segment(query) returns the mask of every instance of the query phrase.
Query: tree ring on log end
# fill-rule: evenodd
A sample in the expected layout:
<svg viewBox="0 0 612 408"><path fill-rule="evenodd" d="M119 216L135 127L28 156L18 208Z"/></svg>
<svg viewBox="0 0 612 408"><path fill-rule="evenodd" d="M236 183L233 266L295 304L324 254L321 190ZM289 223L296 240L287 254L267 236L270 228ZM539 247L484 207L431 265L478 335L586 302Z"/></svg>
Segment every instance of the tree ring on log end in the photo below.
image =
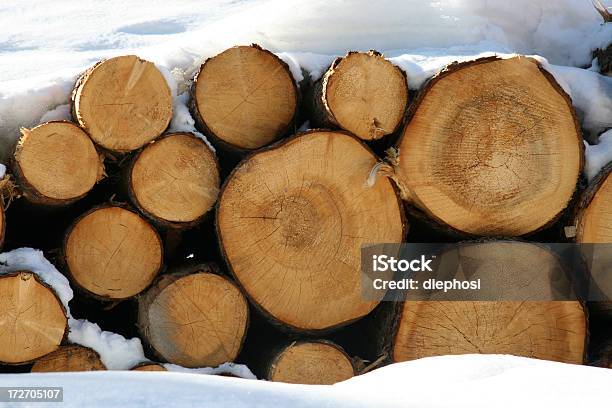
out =
<svg viewBox="0 0 612 408"><path fill-rule="evenodd" d="M31 129L21 129L22 136L17 145L14 155L18 179L27 197L35 201L43 203L69 203L83 196L92 189L103 173L103 168L101 159L93 143L85 132L73 123L65 121L44 123Z"/></svg>
<svg viewBox="0 0 612 408"><path fill-rule="evenodd" d="M71 276L78 286L97 297L112 299L124 299L138 294L148 286L159 272L163 262L162 243L158 234L148 222L132 211L116 206L107 206L94 209L83 215L74 223L65 240L64 251L67 265Z"/></svg>
<svg viewBox="0 0 612 408"><path fill-rule="evenodd" d="M27 271L21 271L0 276L0 312L3 317L0 321L0 362L7 364L23 364L43 356L57 349L64 337L67 329L67 317L63 306L54 291L40 280L35 274Z"/></svg>
<svg viewBox="0 0 612 408"><path fill-rule="evenodd" d="M346 380L354 376L354 367L350 358L344 351L333 343L321 341L300 341L292 344L285 348L276 356L269 369L268 379L272 381L299 384L307 384L330 385Z"/></svg>
<svg viewBox="0 0 612 408"><path fill-rule="evenodd" d="M357 52L351 52L335 64L326 75L324 79L324 102L331 115L334 122L340 127L349 131L364 140L374 140L395 132L402 123L408 101L408 88L405 74L399 68L379 54L374 52L365 53Z"/></svg>
<svg viewBox="0 0 612 408"><path fill-rule="evenodd" d="M97 144L107 149L118 152L128 152L139 148L162 134L169 124L172 117L172 98L170 89L163 75L151 62L143 60L133 55L110 58L103 61L88 70L78 82L73 94L74 112L75 118Z"/></svg>
<svg viewBox="0 0 612 408"><path fill-rule="evenodd" d="M328 131L312 131L289 139L269 149L258 152L241 163L229 177L222 191L217 214L217 224L220 242L230 269L256 305L277 321L297 330L324 330L348 323L369 313L378 303L362 299L360 270L362 245L370 243L400 243L404 232L402 208L391 181L381 176L371 188L366 185L366 180L377 159L359 139L345 133Z"/></svg>
<svg viewBox="0 0 612 408"><path fill-rule="evenodd" d="M187 223L198 220L212 208L217 199L220 184L218 165L215 155L203 140L189 133L172 133L146 146L135 159L130 172L130 192L137 206L154 219L170 222Z"/></svg>
<svg viewBox="0 0 612 408"><path fill-rule="evenodd" d="M470 277L469 279L482 279L486 283L483 288L473 292L466 291L461 300L445 300L443 293L433 294L430 300L409 300L400 305L401 310L393 338L391 357L394 362L410 360L437 355L475 354L506 354L579 364L583 363L587 337L587 320L584 308L580 301L555 300L567 293L567 300L572 298L572 281L566 277L560 258L543 246L520 241L486 241L482 242L467 242L440 255L440 260L448 253L451 259L462 259L449 276Z"/></svg>
<svg viewBox="0 0 612 408"><path fill-rule="evenodd" d="M570 99L552 77L533 58L517 57L502 60L493 57L460 64L452 64L429 82L411 109L410 119L399 141L399 163L396 172L405 194L412 203L438 222L465 233L477 235L519 236L541 229L551 224L567 206L575 190L583 164L583 142Z"/></svg>
<svg viewBox="0 0 612 408"><path fill-rule="evenodd" d="M143 331L144 336L155 351L168 362L186 367L214 367L226 362L233 361L240 351L248 325L248 306L243 294L231 281L214 273L199 272L182 276L170 274L162 276L141 299L139 305L139 325Z"/></svg>
<svg viewBox="0 0 612 408"><path fill-rule="evenodd" d="M253 45L233 47L207 60L201 67L194 81L193 93L195 113L199 123L213 136L227 145L240 149L255 149L271 143L287 132L296 115L298 100L298 92L295 82L287 65L272 53L257 46Z"/></svg>

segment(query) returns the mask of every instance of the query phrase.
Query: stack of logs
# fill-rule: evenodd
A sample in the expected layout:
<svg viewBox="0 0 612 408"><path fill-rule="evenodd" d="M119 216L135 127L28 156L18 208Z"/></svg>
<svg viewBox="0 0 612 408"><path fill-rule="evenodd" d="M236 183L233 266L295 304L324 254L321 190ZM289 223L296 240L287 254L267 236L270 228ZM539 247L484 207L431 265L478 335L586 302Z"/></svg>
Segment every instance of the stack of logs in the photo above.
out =
<svg viewBox="0 0 612 408"><path fill-rule="evenodd" d="M68 278L76 293L70 309L75 317L87 317L106 329L143 339L151 363L137 365L133 370L164 371L163 361L187 367L216 366L228 361L246 363L261 377L276 381L330 384L383 364L442 354L503 353L581 364L587 362L587 312L581 302L456 302L410 301L391 306L361 298L360 247L368 243L448 242L485 237L526 237L523 245L493 252L488 246L504 243L475 242L471 256L477 258L499 253L502 277L524 272L507 260L520 259L528 252L542 251L531 271L534 285L546 285L547 276L539 275L557 260L529 241L559 240L558 231L569 231L578 242L612 242L612 181L609 167L578 200L584 157L581 132L570 98L536 60L521 56L505 59L490 57L447 66L412 96L405 73L377 52L351 52L335 61L319 80L296 83L285 63L274 54L255 45L231 48L203 62L192 83L190 109L198 130L211 141L215 150L198 133L167 131L174 111L169 85L154 65L135 56L122 56L99 62L80 76L72 95L73 121L48 122L22 132L12 160L12 174L22 197L1 214L2 231L7 224L5 250L23 246L39 247ZM52 289L27 270L0 277L0 360L5 370L69 371L106 369L95 351L67 342L66 312ZM313 130L296 131L306 119Z"/></svg>

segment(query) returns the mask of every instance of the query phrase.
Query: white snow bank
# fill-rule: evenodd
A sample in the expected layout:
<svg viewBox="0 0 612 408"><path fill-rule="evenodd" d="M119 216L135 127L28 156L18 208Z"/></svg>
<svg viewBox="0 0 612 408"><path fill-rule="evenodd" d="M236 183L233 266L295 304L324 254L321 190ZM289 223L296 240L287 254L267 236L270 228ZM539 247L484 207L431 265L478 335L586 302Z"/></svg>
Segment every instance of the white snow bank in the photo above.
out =
<svg viewBox="0 0 612 408"><path fill-rule="evenodd" d="M178 372L198 374L206 374L210 375L223 374L231 374L238 377L246 379L257 379L256 377L246 365L229 362L221 364L217 367L192 368L188 368L169 363L163 364L166 369L171 372Z"/></svg>
<svg viewBox="0 0 612 408"><path fill-rule="evenodd" d="M0 376L0 386L64 386L64 407L115 407L190 407L194 406L239 408L246 407L333 407L337 408L358 407L446 408L451 407L488 408L553 406L557 408L569 408L605 405L610 398L610 385L612 381L612 370L500 355L464 355L435 357L391 365L332 386L298 385L172 372L102 372L27 374L7 374Z"/></svg>
<svg viewBox="0 0 612 408"><path fill-rule="evenodd" d="M403 406L416 407L530 407L549 406L553 407L600 406L611 397L612 370L503 355L462 355L426 358L410 362L391 365L336 385L342 390L356 393L361 392L363 397L371 400L382 394L387 401L403 401Z"/></svg>
<svg viewBox="0 0 612 408"><path fill-rule="evenodd" d="M97 60L121 54L134 53L155 63L171 82L177 113L173 119L173 129L191 130L193 121L182 100L186 82L203 60L230 46L255 42L273 51L288 63L294 76L299 80L304 69L317 78L334 58L350 50L378 49L408 72L410 85L415 88L445 63L492 53L540 54L554 64L585 66L590 63L592 49L605 45L612 39L612 24L603 25L601 18L587 0L517 0L510 2L503 0L381 0L374 3L366 0L355 0L349 3L336 0L253 0L249 1L213 0L203 3L197 0L187 0L171 5L162 0L132 1L128 3L118 0L102 2L87 0L79 2L31 0L26 12L19 1L4 2L0 7L0 121L0 161L6 160L22 126L31 127L45 120L67 117L70 90L77 75ZM597 125L606 111L585 111L586 126Z"/></svg>

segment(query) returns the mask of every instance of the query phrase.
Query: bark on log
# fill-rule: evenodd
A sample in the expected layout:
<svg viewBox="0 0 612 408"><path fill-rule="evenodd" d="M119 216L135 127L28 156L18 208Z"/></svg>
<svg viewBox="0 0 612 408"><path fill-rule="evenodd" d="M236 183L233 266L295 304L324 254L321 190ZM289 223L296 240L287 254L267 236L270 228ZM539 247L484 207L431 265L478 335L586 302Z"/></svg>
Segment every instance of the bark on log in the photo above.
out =
<svg viewBox="0 0 612 408"><path fill-rule="evenodd" d="M395 179L402 191L402 198L426 213L432 220L464 234L484 236L520 236L540 230L552 224L568 205L575 191L584 162L584 148L579 126L570 99L550 74L534 59L523 57L504 59L490 57L464 63L453 63L429 81L409 110L408 122L398 142L399 156L395 158Z"/></svg>
<svg viewBox="0 0 612 408"><path fill-rule="evenodd" d="M299 95L297 86L287 64L270 52L254 44L250 46L239 46L231 48L205 61L195 77L192 88L191 111L199 130L211 137L221 148L245 151L255 149L269 144L285 134L292 128L297 111Z"/></svg>
<svg viewBox="0 0 612 408"><path fill-rule="evenodd" d="M336 59L323 76L313 84L309 102L311 111L311 127L338 127L346 130L365 140L374 140L397 131L402 124L408 103L408 87L405 72L387 60L379 53L374 50L367 53L350 52L344 57Z"/></svg>
<svg viewBox="0 0 612 408"><path fill-rule="evenodd" d="M203 140L190 133L170 133L149 144L134 157L127 172L127 190L132 203L148 218L161 228L187 228L197 225L214 205L218 197L220 180L219 166L214 153Z"/></svg>
<svg viewBox="0 0 612 408"><path fill-rule="evenodd" d="M130 369L132 371L167 371L167 370L163 365L156 363L144 362L146 363L141 363L135 366Z"/></svg>
<svg viewBox="0 0 612 408"><path fill-rule="evenodd" d="M109 205L94 208L78 218L69 229L64 240L63 252L67 271L75 285L89 295L102 300L121 300L134 296L148 287L160 271L163 264L163 248L161 239L155 229L144 219L134 212L119 206Z"/></svg>
<svg viewBox="0 0 612 408"><path fill-rule="evenodd" d="M67 372L90 371L106 370L105 366L102 362L98 353L87 347L76 345L61 346L55 351L44 356L36 361L32 367L31 372Z"/></svg>
<svg viewBox="0 0 612 408"><path fill-rule="evenodd" d="M279 349L268 363L266 373L266 379L272 381L299 384L310 384L329 385L349 379L355 375L355 369L351 359L341 347L329 341L321 340L297 341Z"/></svg>
<svg viewBox="0 0 612 408"><path fill-rule="evenodd" d="M187 367L213 367L235 359L242 347L248 325L248 307L246 299L233 282L217 273L217 268L207 263L164 274L144 293L138 298L138 324L142 337L160 358L171 363Z"/></svg>
<svg viewBox="0 0 612 408"><path fill-rule="evenodd" d="M604 49L600 49L596 50L594 57L596 57L598 61L599 71L602 75L612 76L612 43Z"/></svg>
<svg viewBox="0 0 612 408"><path fill-rule="evenodd" d="M598 246L599 245L585 246L585 250L590 250L588 255L592 261L591 264L590 277L592 281L592 289L598 291L603 297L607 297L608 301L593 302L591 306L595 313L607 316L612 316L612 281L609 267L612 262L612 254L610 250L612 246L612 215L609 209L612 204L612 164L607 164L589 184L587 188L583 191L577 204L575 218L573 224L570 228L575 228L575 242L582 244L611 244Z"/></svg>
<svg viewBox="0 0 612 408"><path fill-rule="evenodd" d="M437 355L478 353L491 354L509 354L570 363L583 364L588 334L586 312L580 301L544 300L540 299L556 299L555 294L568 292L572 284L564 278L559 258L543 247L525 242L508 241L486 242L467 243L459 249L459 255L470 261L458 263L457 274L475 279L486 272L486 292L465 293L465 300L428 300L409 300L397 303L391 312L391 318L386 318L383 333L383 354L387 354L392 363ZM494 294L501 299L513 299L513 293L521 300L490 301L489 295Z"/></svg>
<svg viewBox="0 0 612 408"><path fill-rule="evenodd" d="M94 142L104 148L117 153L125 153L139 148L162 134L168 126L172 117L172 98L170 89L162 73L150 62L141 59L133 55L128 55L111 58L98 63L86 71L77 81L72 95L73 109L73 118L91 137Z"/></svg>
<svg viewBox="0 0 612 408"><path fill-rule="evenodd" d="M358 138L342 132L310 131L284 141L270 148L259 151L242 162L229 177L222 190L217 213L217 231L223 254L231 271L252 301L267 317L289 329L315 332L332 329L349 323L366 315L376 306L377 302L362 300L360 265L362 244L379 242L402 242L405 225L401 203L391 182L383 176L370 186L366 183L372 168L377 162L376 157Z"/></svg>
<svg viewBox="0 0 612 408"><path fill-rule="evenodd" d="M13 173L20 190L28 201L38 204L53 206L61 206L70 204L84 197L104 175L103 160L96 150L95 146L86 133L76 125L67 121L54 121L42 124L31 129L21 128L21 136L16 146L12 162Z"/></svg>
<svg viewBox="0 0 612 408"><path fill-rule="evenodd" d="M28 363L56 350L63 340L67 333L67 318L65 309L53 290L39 279L36 274L26 271L19 271L0 276L0 313L3 317L0 321L0 363L7 364L23 364Z"/></svg>

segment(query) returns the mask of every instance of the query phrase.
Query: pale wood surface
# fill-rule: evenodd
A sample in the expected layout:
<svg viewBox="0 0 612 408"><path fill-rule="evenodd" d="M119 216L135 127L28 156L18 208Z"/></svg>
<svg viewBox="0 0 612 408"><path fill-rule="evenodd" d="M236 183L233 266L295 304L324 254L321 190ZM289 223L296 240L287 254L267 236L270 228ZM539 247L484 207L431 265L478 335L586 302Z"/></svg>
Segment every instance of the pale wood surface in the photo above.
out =
<svg viewBox="0 0 612 408"><path fill-rule="evenodd" d="M11 364L25 363L43 356L57 349L64 337L67 326L67 319L65 311L60 301L51 288L40 282L34 273L24 271L11 274L0 276L0 362Z"/></svg>
<svg viewBox="0 0 612 408"><path fill-rule="evenodd" d="M357 138L339 132L313 131L296 137L277 147L257 153L241 164L229 178L221 195L217 218L217 226L224 252L234 275L256 304L275 319L294 328L306 330L325 329L347 323L368 313L376 306L376 302L363 300L361 295L360 250L363 244L377 242L401 242L404 230L401 205L389 180L381 176L371 188L365 183L377 159Z"/></svg>
<svg viewBox="0 0 612 408"><path fill-rule="evenodd" d="M153 280L159 271L163 261L161 239L153 227L141 217L135 213L120 207L110 206L95 209L77 220L66 237L64 251L68 268L73 279L80 287L97 296L112 299L121 299L133 296L145 289Z"/></svg>
<svg viewBox="0 0 612 408"><path fill-rule="evenodd" d="M297 108L297 87L286 64L273 54L256 46L237 46L229 49L206 61L195 79L194 91L195 105L202 122L215 137L232 146L242 149L252 149L261 147L272 142L285 133L292 122Z"/></svg>
<svg viewBox="0 0 612 408"><path fill-rule="evenodd" d="M151 62L143 60L133 55L126 55L112 58L102 61L86 72L77 84L73 97L75 118L96 143L107 149L118 152L127 152L138 148L157 137L167 128L172 116L172 98L170 89L163 75Z"/></svg>
<svg viewBox="0 0 612 408"><path fill-rule="evenodd" d="M519 236L549 225L566 208L575 189L583 163L583 143L570 101L551 76L543 71L535 60L523 56L504 60L486 59L452 66L432 81L417 105L399 143L399 161L397 177L405 198L436 220L462 232L478 235Z"/></svg>

